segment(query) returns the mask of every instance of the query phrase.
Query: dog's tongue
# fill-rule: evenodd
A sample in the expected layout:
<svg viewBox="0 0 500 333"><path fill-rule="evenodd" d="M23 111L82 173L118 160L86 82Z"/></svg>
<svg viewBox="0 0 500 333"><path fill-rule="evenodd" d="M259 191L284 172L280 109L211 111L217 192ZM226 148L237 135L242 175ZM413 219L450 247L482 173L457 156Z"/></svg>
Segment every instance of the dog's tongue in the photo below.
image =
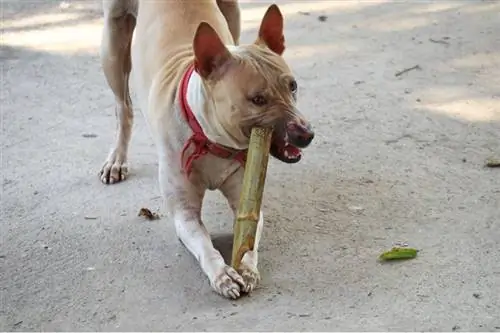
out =
<svg viewBox="0 0 500 333"><path fill-rule="evenodd" d="M285 157L290 158L294 158L298 157L301 153L301 150L298 148L289 144L286 144L283 148L284 153Z"/></svg>

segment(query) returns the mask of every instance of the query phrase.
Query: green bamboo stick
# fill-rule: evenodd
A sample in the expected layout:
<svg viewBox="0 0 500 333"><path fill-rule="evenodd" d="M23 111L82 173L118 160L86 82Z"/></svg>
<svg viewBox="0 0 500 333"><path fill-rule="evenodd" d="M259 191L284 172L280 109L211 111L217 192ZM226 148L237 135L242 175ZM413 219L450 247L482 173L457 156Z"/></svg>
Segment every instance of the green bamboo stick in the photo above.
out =
<svg viewBox="0 0 500 333"><path fill-rule="evenodd" d="M261 208L262 199L266 176L272 135L272 129L262 128L252 128L244 173L243 182L234 228L232 258L231 265L234 269L238 269L245 252L253 250L258 222Z"/></svg>

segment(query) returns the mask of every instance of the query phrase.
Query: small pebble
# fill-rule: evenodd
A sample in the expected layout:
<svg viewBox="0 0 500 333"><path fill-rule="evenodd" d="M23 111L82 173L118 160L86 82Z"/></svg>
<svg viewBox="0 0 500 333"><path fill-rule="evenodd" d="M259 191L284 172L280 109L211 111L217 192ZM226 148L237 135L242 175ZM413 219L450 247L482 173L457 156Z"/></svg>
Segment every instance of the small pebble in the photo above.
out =
<svg viewBox="0 0 500 333"><path fill-rule="evenodd" d="M349 206L348 209L353 212L358 213L362 212L364 209L363 207L359 206Z"/></svg>

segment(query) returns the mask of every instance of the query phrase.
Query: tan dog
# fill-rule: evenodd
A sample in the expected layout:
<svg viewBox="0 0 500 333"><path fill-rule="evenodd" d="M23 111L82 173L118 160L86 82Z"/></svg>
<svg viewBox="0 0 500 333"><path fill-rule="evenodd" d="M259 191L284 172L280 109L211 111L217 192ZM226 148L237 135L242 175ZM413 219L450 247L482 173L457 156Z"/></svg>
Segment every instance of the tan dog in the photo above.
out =
<svg viewBox="0 0 500 333"><path fill-rule="evenodd" d="M308 123L295 107L296 101L297 85L289 68L281 56L284 50L283 18L277 6L271 5L263 18L256 43L239 46L240 22L240 11L236 0L172 0L168 1L104 0L104 25L101 53L102 65L108 83L115 95L118 126L116 141L100 173L101 180L108 185L125 179L127 175L127 154L133 120L132 105L129 93L129 76L157 147L159 160L159 182L168 212L174 221L178 237L199 262L214 290L225 297L236 298L253 290L260 279L257 267L258 246L264 218L261 212L254 250L245 254L239 273L226 264L220 253L214 247L200 216L204 191L219 189L227 199L234 212L238 204L250 131L253 126L272 126L274 131L271 155L288 164L300 161L302 149L310 144L314 135Z"/></svg>

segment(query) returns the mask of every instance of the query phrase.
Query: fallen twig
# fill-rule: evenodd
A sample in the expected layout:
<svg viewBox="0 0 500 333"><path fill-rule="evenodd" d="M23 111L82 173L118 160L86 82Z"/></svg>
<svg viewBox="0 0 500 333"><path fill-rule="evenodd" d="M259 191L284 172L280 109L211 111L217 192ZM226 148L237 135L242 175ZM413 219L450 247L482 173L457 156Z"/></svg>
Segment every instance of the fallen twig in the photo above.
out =
<svg viewBox="0 0 500 333"><path fill-rule="evenodd" d="M418 64L414 66L409 68L406 68L400 71L395 73L395 76L398 77L410 71L415 70L420 70L422 69Z"/></svg>
<svg viewBox="0 0 500 333"><path fill-rule="evenodd" d="M433 43L448 45L450 45L450 43L444 40L438 40L431 38L429 38L429 41Z"/></svg>
<svg viewBox="0 0 500 333"><path fill-rule="evenodd" d="M500 167L500 158L488 158L486 161L485 166L491 168L495 168Z"/></svg>

